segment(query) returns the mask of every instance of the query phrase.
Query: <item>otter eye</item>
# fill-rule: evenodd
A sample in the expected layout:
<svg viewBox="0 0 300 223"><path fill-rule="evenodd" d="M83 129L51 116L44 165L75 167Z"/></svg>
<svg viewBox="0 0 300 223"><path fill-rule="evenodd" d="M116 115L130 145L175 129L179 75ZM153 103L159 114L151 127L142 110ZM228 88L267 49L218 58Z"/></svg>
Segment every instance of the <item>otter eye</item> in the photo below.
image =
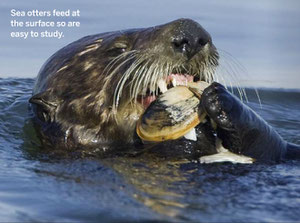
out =
<svg viewBox="0 0 300 223"><path fill-rule="evenodd" d="M128 45L126 43L122 42L116 42L108 51L108 52L110 55L111 56L118 56L118 55L123 53L126 52L126 51L128 47Z"/></svg>

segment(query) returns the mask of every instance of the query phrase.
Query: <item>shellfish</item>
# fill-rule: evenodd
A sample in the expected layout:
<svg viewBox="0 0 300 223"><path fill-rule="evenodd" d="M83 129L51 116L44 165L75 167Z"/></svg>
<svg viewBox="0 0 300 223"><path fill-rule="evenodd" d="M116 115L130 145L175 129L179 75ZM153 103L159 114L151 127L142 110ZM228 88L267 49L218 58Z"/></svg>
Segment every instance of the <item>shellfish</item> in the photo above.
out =
<svg viewBox="0 0 300 223"><path fill-rule="evenodd" d="M203 109L199 105L202 93L205 88L208 87L208 83L200 81L198 82L191 82L184 86L177 86L170 89L161 95L154 101L153 101L140 118L137 124L136 131L140 138L145 141L152 141L157 142L177 139L185 135L194 130L194 127L198 125L205 117L206 115Z"/></svg>

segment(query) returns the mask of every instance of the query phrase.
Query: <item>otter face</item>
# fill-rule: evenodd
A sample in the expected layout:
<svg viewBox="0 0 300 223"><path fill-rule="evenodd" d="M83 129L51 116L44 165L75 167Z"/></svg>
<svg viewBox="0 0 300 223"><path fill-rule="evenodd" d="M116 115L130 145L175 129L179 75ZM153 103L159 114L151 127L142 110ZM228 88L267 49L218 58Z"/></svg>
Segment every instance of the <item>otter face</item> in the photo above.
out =
<svg viewBox="0 0 300 223"><path fill-rule="evenodd" d="M33 105L40 126L48 130L50 125L55 125L55 129L59 128L60 133L55 133L59 138L60 134L63 142L70 141L71 136L76 143L82 144L97 143L104 141L125 140L130 142L133 136L136 123L140 116L149 105L160 94L177 85L184 85L188 82L202 80L209 83L213 81L215 68L218 64L218 53L212 42L210 35L195 21L188 19L180 19L166 24L149 28L111 32L85 37L68 45L53 55L42 68L37 79L33 97L29 100Z"/></svg>
<svg viewBox="0 0 300 223"><path fill-rule="evenodd" d="M140 103L145 108L155 99L157 95L165 91L175 85L184 85L188 82L200 80L212 83L214 71L218 63L218 54L212 42L210 35L197 23L188 19L180 19L164 25L144 29L132 30L122 32L114 38L105 50L114 56L105 68L105 72L108 77L108 83L105 87L114 89L112 101L115 109L120 105L127 104L130 100L133 104Z"/></svg>

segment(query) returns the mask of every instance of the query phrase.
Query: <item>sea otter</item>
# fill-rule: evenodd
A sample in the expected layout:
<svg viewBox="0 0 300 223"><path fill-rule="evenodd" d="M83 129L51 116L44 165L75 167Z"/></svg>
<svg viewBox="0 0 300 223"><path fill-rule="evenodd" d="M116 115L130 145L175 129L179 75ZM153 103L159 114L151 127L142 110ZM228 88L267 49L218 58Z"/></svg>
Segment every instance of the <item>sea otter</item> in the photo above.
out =
<svg viewBox="0 0 300 223"><path fill-rule="evenodd" d="M191 19L179 19L169 23L153 27L112 32L87 36L68 45L51 56L39 72L30 101L34 115L34 122L44 144L49 146L66 150L80 150L86 148L91 148L106 153L123 150L132 146L136 148L142 147L143 143L137 136L135 130L136 123L147 107L161 94L162 88L170 88L174 85L170 78L178 82L203 80L211 85L205 89L200 104L208 115L207 120L196 127L196 141L184 138L173 141L167 141L155 147L153 151L168 151L173 155L192 154L194 158L218 153L218 145L234 153L246 156L261 161L277 161L298 152L297 147L286 142L263 120L237 98L226 90L222 85L214 82L214 72L218 64L219 55L210 35L201 25Z"/></svg>

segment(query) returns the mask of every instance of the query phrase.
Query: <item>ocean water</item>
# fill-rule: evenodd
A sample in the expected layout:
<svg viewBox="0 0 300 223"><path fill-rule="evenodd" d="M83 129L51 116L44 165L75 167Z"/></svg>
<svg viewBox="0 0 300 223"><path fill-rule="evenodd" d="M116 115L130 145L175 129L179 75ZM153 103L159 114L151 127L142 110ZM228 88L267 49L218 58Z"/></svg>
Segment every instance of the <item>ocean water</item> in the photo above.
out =
<svg viewBox="0 0 300 223"><path fill-rule="evenodd" d="M35 77L43 63L56 51L67 44L86 35L115 30L153 26L184 17L196 20L212 35L213 40L221 55L222 62L219 71L219 77L230 86L231 77L236 76L240 85L247 86L248 104L270 124L274 127L285 140L300 145L300 80L299 76L300 68L300 0L262 0L248 1L230 0L226 1L218 0L205 1L187 0L125 0L88 0L84 1L66 0L54 0L41 2L37 0L0 0L0 7L0 179L0 222L137 222L284 222L299 222L300 190L300 161L288 161L273 165L257 164L249 165L217 164L203 165L196 162L173 162L153 157L149 159L133 158L113 158L101 160L88 158L76 159L53 159L42 152L28 113L28 100L31 95ZM10 9L25 10L79 9L81 26L77 29L63 29L65 37L61 39L12 39L9 32L16 30L10 27ZM253 92L253 87L258 87L261 103ZM36 28L35 32L43 29Z"/></svg>
<svg viewBox="0 0 300 223"><path fill-rule="evenodd" d="M8 78L0 80L0 211L0 222L86 222L91 221L116 222L180 222L184 221L203 222L299 222L300 188L300 161L289 161L274 165L258 164L247 165L229 164L214 164L206 165L195 162L173 162L153 157L149 159L136 157L128 158L112 158L100 160L88 158L74 159L53 159L42 153L39 143L28 114L28 101L34 83L34 79ZM300 107L300 90L258 89L261 101L259 102L252 89L247 89L248 100L247 104L254 109L266 120L288 141L300 144L300 137L299 133L300 125L299 113Z"/></svg>

